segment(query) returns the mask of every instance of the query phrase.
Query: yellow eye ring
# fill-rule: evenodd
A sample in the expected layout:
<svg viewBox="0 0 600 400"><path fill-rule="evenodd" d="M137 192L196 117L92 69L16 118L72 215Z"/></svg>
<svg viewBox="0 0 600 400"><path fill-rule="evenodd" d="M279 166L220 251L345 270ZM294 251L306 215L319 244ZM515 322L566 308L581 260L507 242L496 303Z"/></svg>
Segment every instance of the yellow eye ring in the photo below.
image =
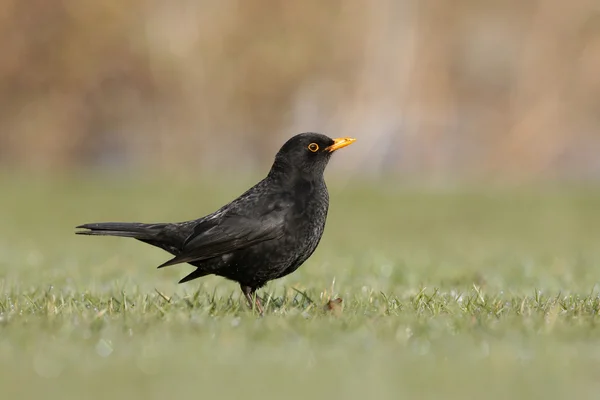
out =
<svg viewBox="0 0 600 400"><path fill-rule="evenodd" d="M312 152L316 152L320 149L319 148L318 144L314 143L312 143L308 145L308 149Z"/></svg>

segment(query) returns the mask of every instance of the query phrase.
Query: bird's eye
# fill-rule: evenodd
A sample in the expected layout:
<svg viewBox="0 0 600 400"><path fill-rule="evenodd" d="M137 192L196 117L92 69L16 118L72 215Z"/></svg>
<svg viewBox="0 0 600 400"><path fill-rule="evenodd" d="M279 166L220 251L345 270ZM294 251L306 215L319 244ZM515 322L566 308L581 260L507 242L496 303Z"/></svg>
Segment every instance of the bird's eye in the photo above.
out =
<svg viewBox="0 0 600 400"><path fill-rule="evenodd" d="M312 152L316 152L320 149L319 148L318 144L314 143L312 143L308 145L308 149Z"/></svg>

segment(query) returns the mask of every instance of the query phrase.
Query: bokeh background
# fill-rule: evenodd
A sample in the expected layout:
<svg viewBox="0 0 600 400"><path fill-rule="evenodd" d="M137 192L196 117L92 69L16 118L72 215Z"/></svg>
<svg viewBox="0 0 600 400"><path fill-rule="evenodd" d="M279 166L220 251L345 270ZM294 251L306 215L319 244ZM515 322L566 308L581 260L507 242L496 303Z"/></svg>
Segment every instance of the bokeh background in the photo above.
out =
<svg viewBox="0 0 600 400"><path fill-rule="evenodd" d="M377 176L396 174L424 181L479 180L600 180L600 3L596 0L442 0L308 0L295 2L279 0L160 1L156 0L1 0L0 5L0 163L3 167L45 172L87 169L176 171L182 173L222 170L264 171L281 143L295 132L319 130L332 136L354 136L361 140L335 162L336 168Z"/></svg>
<svg viewBox="0 0 600 400"><path fill-rule="evenodd" d="M597 399L600 323L600 0L0 0L0 398L89 399L242 398L246 399L397 398L440 399ZM93 238L74 235L75 225L105 221L178 222L206 215L237 196L266 173L278 148L291 136L304 130L357 138L357 143L336 153L326 173L331 200L326 231L317 251L298 271L259 290L268 311L262 319L247 310L237 284L215 276L177 285L193 268L187 264L156 270L170 256L161 250L125 238ZM341 310L323 311L323 305L334 296L344 299Z"/></svg>

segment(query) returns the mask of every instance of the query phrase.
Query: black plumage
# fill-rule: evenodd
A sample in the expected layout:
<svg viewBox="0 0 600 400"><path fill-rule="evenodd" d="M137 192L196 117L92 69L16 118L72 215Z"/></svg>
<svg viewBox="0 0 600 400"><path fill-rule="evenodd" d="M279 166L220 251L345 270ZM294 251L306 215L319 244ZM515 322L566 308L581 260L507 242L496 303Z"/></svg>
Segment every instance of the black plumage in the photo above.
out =
<svg viewBox="0 0 600 400"><path fill-rule="evenodd" d="M292 273L310 257L318 245L324 230L329 204L329 197L323 174L333 152L352 143L356 139L346 138L332 139L319 133L302 133L291 138L281 147L267 176L240 196L213 213L195 220L175 223L91 223L77 226L87 230L75 233L86 235L101 235L131 237L168 251L176 257L162 264L159 268L181 263L188 263L196 267L194 271L182 279L180 284L206 275L213 274L238 282L251 306L254 292L269 281ZM256 305L262 314L260 300L256 299Z"/></svg>

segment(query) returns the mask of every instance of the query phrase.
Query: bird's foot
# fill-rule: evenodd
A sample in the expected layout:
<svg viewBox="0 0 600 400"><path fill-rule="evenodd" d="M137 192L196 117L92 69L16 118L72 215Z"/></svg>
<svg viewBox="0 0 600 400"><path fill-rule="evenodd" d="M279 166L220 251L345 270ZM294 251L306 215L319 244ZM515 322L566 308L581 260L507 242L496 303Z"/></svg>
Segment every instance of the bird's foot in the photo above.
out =
<svg viewBox="0 0 600 400"><path fill-rule="evenodd" d="M264 310L260 298L257 297L255 293L256 291L255 289L249 286L245 286L241 285L241 289L245 296L248 302L248 306L252 309L258 310L260 316L264 316Z"/></svg>

